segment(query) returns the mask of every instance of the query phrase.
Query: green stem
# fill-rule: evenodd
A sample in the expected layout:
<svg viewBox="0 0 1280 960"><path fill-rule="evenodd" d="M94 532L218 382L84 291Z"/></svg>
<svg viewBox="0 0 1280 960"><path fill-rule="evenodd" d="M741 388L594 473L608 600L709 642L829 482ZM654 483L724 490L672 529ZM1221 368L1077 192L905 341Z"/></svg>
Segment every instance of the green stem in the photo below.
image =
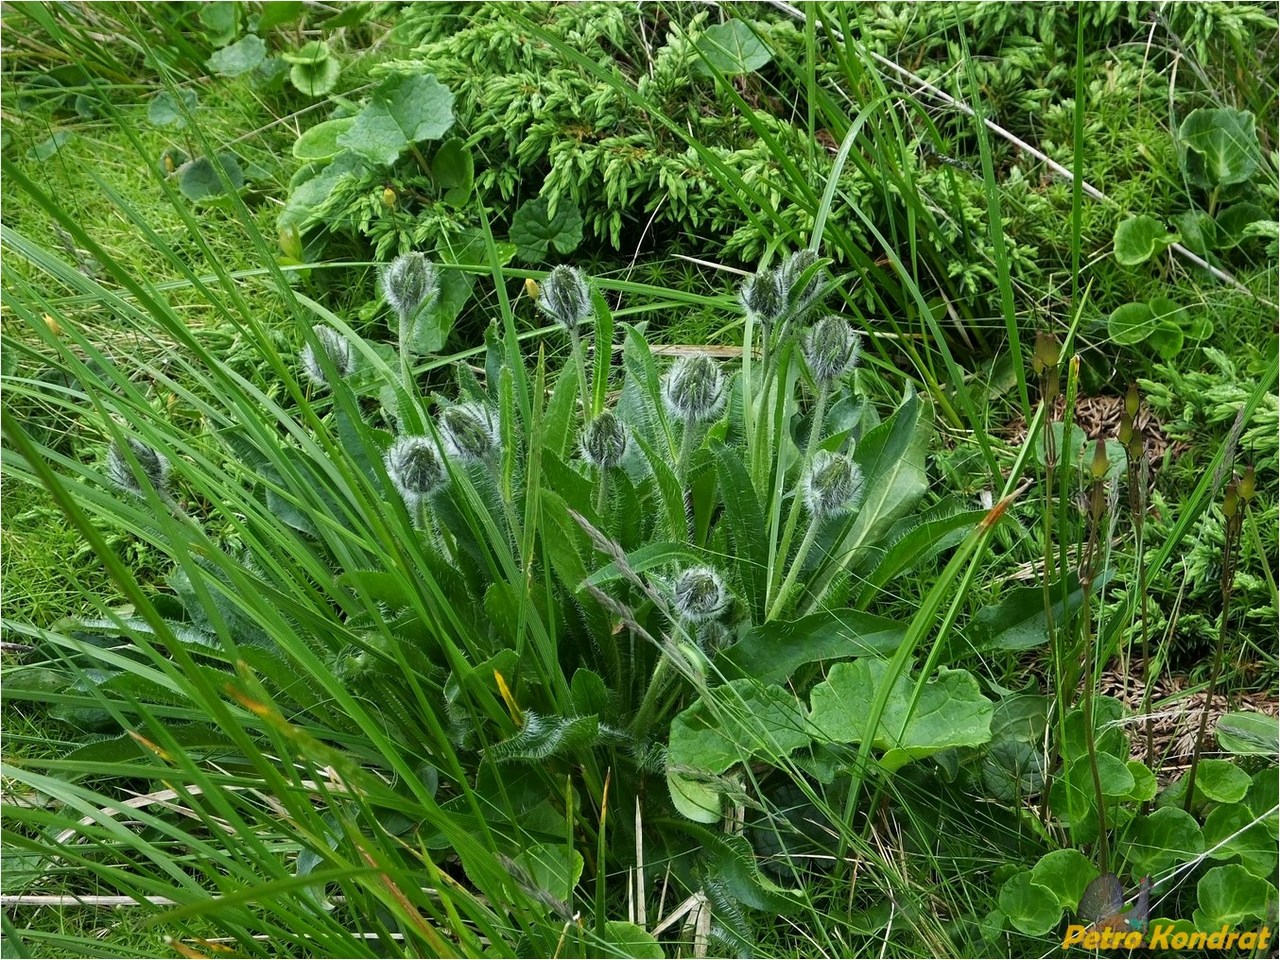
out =
<svg viewBox="0 0 1280 960"><path fill-rule="evenodd" d="M678 675L671 672L669 660L666 654L660 651L658 663L656 665L640 707L632 724L632 733L639 741L643 740L652 724L654 714L668 685Z"/></svg>
<svg viewBox="0 0 1280 960"><path fill-rule="evenodd" d="M768 614L767 620L776 619L784 608L789 595L794 587L799 573L807 556L815 541L819 525L817 518L812 517L806 534L797 551L796 556Z"/></svg>
<svg viewBox="0 0 1280 960"><path fill-rule="evenodd" d="M823 386L819 389L810 430L801 461L801 475L798 479L782 537L778 544L776 553L770 559L771 572L770 587L774 589L786 559L799 517L803 499L800 490L803 479L803 471L811 461L820 436L830 392L829 387Z"/></svg>
<svg viewBox="0 0 1280 960"><path fill-rule="evenodd" d="M1097 530L1101 524L1102 482L1095 479L1091 493L1092 499L1091 520L1082 573L1082 600L1081 613L1084 635L1084 680L1083 713L1086 747L1094 789L1098 823L1098 865L1102 873L1109 871L1109 856L1104 796L1101 785L1097 756L1093 690L1095 669L1094 665L1093 636L1090 605L1092 587L1096 572L1097 553L1100 549Z"/></svg>
<svg viewBox="0 0 1280 960"><path fill-rule="evenodd" d="M584 421L589 420L591 415L592 405L591 395L589 389L580 336L576 328L570 330L570 335L578 379Z"/></svg>

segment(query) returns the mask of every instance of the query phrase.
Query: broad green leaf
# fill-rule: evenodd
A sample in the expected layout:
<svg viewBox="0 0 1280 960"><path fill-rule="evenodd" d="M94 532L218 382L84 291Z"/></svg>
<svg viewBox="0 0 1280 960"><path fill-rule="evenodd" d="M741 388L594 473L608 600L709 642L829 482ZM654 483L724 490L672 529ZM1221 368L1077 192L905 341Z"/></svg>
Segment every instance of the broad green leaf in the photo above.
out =
<svg viewBox="0 0 1280 960"><path fill-rule="evenodd" d="M148 107L148 121L159 126L172 125L182 129L186 124L183 107L187 113L194 111L198 102L198 97L194 91L183 89L177 92L184 106L180 106L170 91L165 90L152 99Z"/></svg>
<svg viewBox="0 0 1280 960"><path fill-rule="evenodd" d="M338 143L369 162L383 166L392 165L408 147L421 141L441 137L453 125L453 94L432 75L391 76L376 89L369 103L361 110L351 128L338 136Z"/></svg>
<svg viewBox="0 0 1280 960"><path fill-rule="evenodd" d="M1127 765L1134 780L1134 786L1127 797L1144 803L1153 799L1156 795L1158 787L1155 775L1145 764L1137 760L1128 760Z"/></svg>
<svg viewBox="0 0 1280 960"><path fill-rule="evenodd" d="M1030 693L1015 693L1004 697L995 704L991 725L991 733L993 741L1004 739L1015 740L1038 746L1043 742L1051 700L1047 696Z"/></svg>
<svg viewBox="0 0 1280 960"><path fill-rule="evenodd" d="M222 169L222 174L209 158L201 157L187 163L178 171L179 181L179 188L185 197L194 202L209 200L224 196L227 192L223 179L224 174L233 190L240 190L244 185L244 175L237 158L232 154L224 152L218 155L218 162Z"/></svg>
<svg viewBox="0 0 1280 960"><path fill-rule="evenodd" d="M907 763L951 747L976 746L989 741L992 704L980 692L976 679L966 671L943 669L919 688L919 700L913 703L917 685L904 672L897 677L871 744L884 752L881 763L890 772ZM834 664L825 680L812 690L809 723L815 740L846 744L860 742L866 734L866 705L875 701L877 691L888 675L888 663L877 658L864 658L855 662Z"/></svg>
<svg viewBox="0 0 1280 960"><path fill-rule="evenodd" d="M701 34L694 45L703 58L694 63L694 69L701 74L710 75L715 71L728 75L734 75L756 71L771 61L772 53L747 22L735 18L724 23L711 26Z"/></svg>
<svg viewBox="0 0 1280 960"><path fill-rule="evenodd" d="M1224 925L1231 927L1243 924L1246 920L1265 918L1274 907L1277 897L1277 888L1265 879L1254 876L1240 865L1231 864L1212 868L1201 877L1197 885L1198 910L1193 914L1193 919L1201 929L1212 930Z"/></svg>
<svg viewBox="0 0 1280 960"><path fill-rule="evenodd" d="M1264 823L1243 804L1224 804L1216 807L1206 817L1203 829L1206 855L1217 860L1228 860L1239 855L1241 865L1255 876L1266 878L1275 876L1278 859L1276 843Z"/></svg>
<svg viewBox="0 0 1280 960"><path fill-rule="evenodd" d="M349 151L344 151L315 175L297 185L292 191L284 209L277 220L277 226L281 229L295 228L301 230L309 226L318 209L330 195L340 180L346 176L359 177L368 169L364 161Z"/></svg>
<svg viewBox="0 0 1280 960"><path fill-rule="evenodd" d="M780 914L794 907L796 898L804 894L798 890L785 890L766 878L758 867L759 860L749 841L743 835L727 835L719 838L708 853L717 880L723 883L734 900L752 909Z"/></svg>
<svg viewBox="0 0 1280 960"><path fill-rule="evenodd" d="M668 770L684 775L701 773L722 774L735 764L757 756L774 757L787 754L808 743L802 706L794 695L775 685L763 686L751 679L734 680L715 688L677 716L671 726L667 757Z"/></svg>
<svg viewBox="0 0 1280 960"><path fill-rule="evenodd" d="M529 263L536 263L545 260L552 246L560 254L568 254L577 248L582 239L583 221L578 208L570 202L560 202L554 217L549 212L548 199L539 197L525 202L517 211L510 227L510 239L516 245L518 258Z"/></svg>
<svg viewBox="0 0 1280 960"><path fill-rule="evenodd" d="M1180 239L1178 234L1169 232L1164 224L1156 218L1146 215L1125 219L1117 225L1114 236L1114 245L1116 261L1122 265L1131 266L1141 264Z"/></svg>
<svg viewBox="0 0 1280 960"><path fill-rule="evenodd" d="M1195 818L1180 808L1166 807L1135 819L1129 826L1119 849L1130 865L1131 873L1135 876L1155 874L1173 865L1189 862L1204 852L1204 838L1200 827Z"/></svg>
<svg viewBox="0 0 1280 960"><path fill-rule="evenodd" d="M527 881L531 881L533 889L526 892L545 891L564 905L572 903L574 889L582 875L584 864L583 856L575 850L566 848L563 843L552 844L540 843L525 849L514 858L516 864L527 872ZM535 896L534 900L546 907L550 907Z"/></svg>
<svg viewBox="0 0 1280 960"><path fill-rule="evenodd" d="M1149 344L1162 360L1170 360L1181 351L1184 340L1184 336L1182 328L1168 321L1159 321L1147 339Z"/></svg>
<svg viewBox="0 0 1280 960"><path fill-rule="evenodd" d="M1182 244L1199 256L1206 256L1218 246L1217 229L1214 219L1203 211L1194 209L1183 212L1173 219L1177 230L1182 238Z"/></svg>
<svg viewBox="0 0 1280 960"><path fill-rule="evenodd" d="M1157 322L1151 307L1146 303L1132 302L1119 306L1110 314L1107 324L1108 334L1113 342L1119 345L1132 345L1140 343L1156 330Z"/></svg>
<svg viewBox="0 0 1280 960"><path fill-rule="evenodd" d="M199 19L205 30L205 35L212 46L220 47L228 43L234 38L237 28L237 3L215 0L215 2L202 3L199 7Z"/></svg>
<svg viewBox="0 0 1280 960"><path fill-rule="evenodd" d="M1124 731L1124 718L1127 712L1123 703L1115 698L1103 696L1094 697L1094 722L1095 748L1098 753L1107 753L1116 757L1128 756L1127 738ZM1087 758L1089 752L1085 734L1085 724L1083 708L1075 708L1068 714L1065 724L1065 743L1060 748L1067 759Z"/></svg>
<svg viewBox="0 0 1280 960"><path fill-rule="evenodd" d="M310 97L320 97L329 93L336 84L341 72L341 66L335 59L325 58L312 63L294 63L289 69L289 80L297 90Z"/></svg>
<svg viewBox="0 0 1280 960"><path fill-rule="evenodd" d="M215 73L230 77L239 76L257 67L266 58L266 45L260 37L250 34L238 41L216 51L206 62L206 66Z"/></svg>
<svg viewBox="0 0 1280 960"><path fill-rule="evenodd" d="M1274 211L1269 211L1256 204L1248 202L1239 202L1225 208L1218 213L1216 219L1219 240L1218 249L1222 251L1235 248L1246 238L1248 229L1253 225L1259 223L1267 223L1274 215Z"/></svg>
<svg viewBox="0 0 1280 960"><path fill-rule="evenodd" d="M338 143L338 137L355 123L355 117L344 117L321 122L303 132L293 146L292 151L294 158L305 161L326 160L339 154L343 149Z"/></svg>
<svg viewBox="0 0 1280 960"><path fill-rule="evenodd" d="M1273 837L1280 835L1280 780L1277 776L1277 769L1273 765L1256 774L1246 796L1245 803L1255 817L1260 819Z"/></svg>
<svg viewBox="0 0 1280 960"><path fill-rule="evenodd" d="M1179 126L1178 137L1184 171L1192 182L1206 189L1246 182L1258 171L1261 161L1261 152L1257 135L1255 118L1252 112L1227 108L1199 108L1188 114Z"/></svg>
<svg viewBox="0 0 1280 960"><path fill-rule="evenodd" d="M1050 852L1042 857L1031 870L1032 882L1047 889L1056 896L1059 906L1073 911L1077 909L1086 887L1099 874L1099 870L1091 861L1075 849L1063 849Z"/></svg>
<svg viewBox="0 0 1280 960"><path fill-rule="evenodd" d="M655 937L636 924L627 921L611 920L605 922L603 939L618 951L618 955L639 960L662 960L665 956L663 949Z"/></svg>
<svg viewBox="0 0 1280 960"><path fill-rule="evenodd" d="M258 31L264 32L295 20L302 15L305 5L301 0L273 0L273 2L263 4L257 26Z"/></svg>
<svg viewBox="0 0 1280 960"><path fill-rule="evenodd" d="M711 781L693 776L687 776L667 768L666 775L669 795L677 811L689 819L699 823L714 824L721 820L722 814L723 794Z"/></svg>
<svg viewBox="0 0 1280 960"><path fill-rule="evenodd" d="M764 683L783 683L800 665L821 661L849 659L862 656L889 655L897 649L905 633L905 625L896 621L854 610L831 610L792 621L771 621L745 631L740 641L720 653L726 675L752 677Z"/></svg>
<svg viewBox="0 0 1280 960"><path fill-rule="evenodd" d="M1016 929L1025 935L1039 937L1045 935L1057 926L1062 916L1062 908L1055 893L1032 880L1032 871L1028 870L1016 874L1004 883L999 891L998 900L1000 909Z"/></svg>
<svg viewBox="0 0 1280 960"><path fill-rule="evenodd" d="M282 53L282 59L292 65L315 66L330 58L330 48L325 40L311 40L296 50Z"/></svg>
<svg viewBox="0 0 1280 960"><path fill-rule="evenodd" d="M431 175L437 186L447 192L443 195L447 201L456 205L462 205L470 195L474 182L474 160L470 151L465 142L459 138L453 137L445 141L436 152L431 161Z"/></svg>
<svg viewBox="0 0 1280 960"><path fill-rule="evenodd" d="M983 757L981 769L982 783L990 799L1000 803L1014 804L1025 798L1039 793L1044 787L1044 756L1040 747L1024 741L1013 739L1003 739L992 743Z"/></svg>
<svg viewBox="0 0 1280 960"><path fill-rule="evenodd" d="M1216 759L1202 759L1197 770L1196 783L1197 803L1201 798L1220 803L1236 803L1244 798L1251 784L1250 777L1232 761Z"/></svg>
<svg viewBox="0 0 1280 960"><path fill-rule="evenodd" d="M1136 781L1126 762L1108 753L1097 754L1098 778L1104 797L1126 797L1135 789ZM1087 758L1076 762L1088 765Z"/></svg>
<svg viewBox="0 0 1280 960"><path fill-rule="evenodd" d="M1000 601L980 609L963 632L963 641L968 644L962 648L954 640L952 654L947 660L966 653L996 650L1022 650L1031 649L1047 642L1048 634L1043 587L1014 587L1006 589ZM1050 607L1055 623L1061 624L1067 616L1078 610L1083 600L1083 593L1073 574L1069 574L1064 598L1063 584L1052 584L1050 591L1051 603Z"/></svg>

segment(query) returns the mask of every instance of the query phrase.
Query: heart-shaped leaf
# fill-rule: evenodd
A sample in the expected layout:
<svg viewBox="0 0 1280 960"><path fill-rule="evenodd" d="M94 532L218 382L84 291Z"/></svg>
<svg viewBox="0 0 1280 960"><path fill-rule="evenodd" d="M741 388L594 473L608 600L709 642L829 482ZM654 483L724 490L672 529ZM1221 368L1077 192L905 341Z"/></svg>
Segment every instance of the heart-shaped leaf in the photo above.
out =
<svg viewBox="0 0 1280 960"><path fill-rule="evenodd" d="M1206 872L1197 885L1198 909L1192 917L1200 929L1214 929L1223 925L1238 926L1248 919L1265 917L1270 905L1276 902L1277 888L1265 879L1253 876L1243 866L1232 864L1213 868Z"/></svg>
<svg viewBox="0 0 1280 960"><path fill-rule="evenodd" d="M1115 259L1122 265L1131 266L1140 264L1180 239L1177 233L1169 233L1164 224L1156 218L1146 215L1126 219L1118 224L1114 236Z"/></svg>
<svg viewBox="0 0 1280 960"><path fill-rule="evenodd" d="M1032 871L1027 870L1016 874L1004 883L999 892L998 901L1000 908L1014 927L1025 935L1039 937L1054 929L1061 918L1063 909L1053 891L1035 882L1032 878Z"/></svg>

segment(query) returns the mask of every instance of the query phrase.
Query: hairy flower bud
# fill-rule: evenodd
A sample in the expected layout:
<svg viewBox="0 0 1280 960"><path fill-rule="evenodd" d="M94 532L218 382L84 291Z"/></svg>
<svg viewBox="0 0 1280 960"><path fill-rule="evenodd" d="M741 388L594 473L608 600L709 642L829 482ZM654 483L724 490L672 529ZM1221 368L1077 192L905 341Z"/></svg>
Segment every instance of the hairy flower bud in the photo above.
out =
<svg viewBox="0 0 1280 960"><path fill-rule="evenodd" d="M397 313L403 322L414 317L422 307L435 299L439 293L439 282L436 267L420 252L411 252L397 257L383 268L381 276L383 293L387 301Z"/></svg>
<svg viewBox="0 0 1280 960"><path fill-rule="evenodd" d="M486 462L499 446L499 436L497 423L492 411L481 403L468 402L455 405L444 410L440 415L439 426L446 453L466 463Z"/></svg>
<svg viewBox="0 0 1280 960"><path fill-rule="evenodd" d="M817 298L822 284L822 270L816 270L804 285L799 286L804 274L819 261L817 255L806 247L794 252L787 257L778 268L780 285L797 315L807 310Z"/></svg>
<svg viewBox="0 0 1280 960"><path fill-rule="evenodd" d="M814 519L821 519L855 509L861 499L863 484L862 473L856 464L846 455L819 450L813 457L803 480L802 488L805 505Z"/></svg>
<svg viewBox="0 0 1280 960"><path fill-rule="evenodd" d="M670 414L675 418L685 423L699 423L713 420L721 413L727 398L727 387L725 379L717 364L705 355L699 354L680 358L672 366L663 379L663 400Z"/></svg>
<svg viewBox="0 0 1280 960"><path fill-rule="evenodd" d="M820 387L829 387L856 366L860 355L861 341L842 317L830 315L821 320L810 329L803 339L802 350L812 376Z"/></svg>
<svg viewBox="0 0 1280 960"><path fill-rule="evenodd" d="M148 445L133 437L127 437L126 442L139 471L157 492L164 493L168 480L170 465L166 457ZM113 442L108 451L106 463L107 474L112 483L125 492L139 496L145 496L144 485L129 456L119 444Z"/></svg>
<svg viewBox="0 0 1280 960"><path fill-rule="evenodd" d="M405 436L396 440L387 451L384 460L388 475L396 489L410 509L414 509L446 481L446 472L434 442L426 436Z"/></svg>
<svg viewBox="0 0 1280 960"><path fill-rule="evenodd" d="M787 306L787 293L780 275L776 270L765 270L747 278L741 286L739 296L742 306L755 322L766 328L784 316Z"/></svg>
<svg viewBox="0 0 1280 960"><path fill-rule="evenodd" d="M594 312L589 288L582 271L570 266L560 265L553 269L538 289L536 302L539 309L570 332L590 320Z"/></svg>
<svg viewBox="0 0 1280 960"><path fill-rule="evenodd" d="M697 566L684 571L675 580L673 586L676 610L680 619L695 623L701 623L717 619L729 608L731 596L721 576L709 566Z"/></svg>
<svg viewBox="0 0 1280 960"><path fill-rule="evenodd" d="M346 378L355 370L355 357L353 347L349 340L334 328L320 323L312 328L314 334L324 352L328 358L339 378ZM312 382L319 386L330 386L328 376L311 343L307 343L302 349L301 360L303 371Z"/></svg>
<svg viewBox="0 0 1280 960"><path fill-rule="evenodd" d="M627 435L625 427L610 411L604 411L585 427L581 440L581 451L584 458L593 465L605 469L617 467L621 462L625 454L627 445Z"/></svg>

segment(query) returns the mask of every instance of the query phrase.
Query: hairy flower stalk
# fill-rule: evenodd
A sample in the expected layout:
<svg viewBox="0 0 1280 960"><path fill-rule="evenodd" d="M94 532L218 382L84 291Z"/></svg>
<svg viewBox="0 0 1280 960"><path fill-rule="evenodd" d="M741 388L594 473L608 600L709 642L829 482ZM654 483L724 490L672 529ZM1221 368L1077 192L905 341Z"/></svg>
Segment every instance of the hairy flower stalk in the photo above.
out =
<svg viewBox="0 0 1280 960"><path fill-rule="evenodd" d="M336 329L323 323L313 326L312 331L323 353L339 379L345 379L355 370L355 355L351 342ZM300 358L304 374L317 386L326 388L330 386L329 375L312 344L307 342L302 349Z"/></svg>
<svg viewBox="0 0 1280 960"><path fill-rule="evenodd" d="M842 378L855 368L859 359L861 342L845 319L831 314L819 321L802 337L801 350L817 389L817 396L811 415L811 426L801 462L812 461L822 434L829 399L832 391ZM776 589L798 522L803 497L795 496L788 514L782 537L778 543L777 552L770 555L770 586Z"/></svg>
<svg viewBox="0 0 1280 960"><path fill-rule="evenodd" d="M664 404L669 414L683 426L677 473L682 482L685 481L689 458L694 448L694 437L700 439L704 427L718 418L724 408L728 393L726 380L718 365L708 357L700 354L680 358L672 366L663 380L662 393Z"/></svg>
<svg viewBox="0 0 1280 960"><path fill-rule="evenodd" d="M536 304L542 312L560 325L570 336L572 351L579 381L580 399L585 414L591 411L590 395L581 341L581 328L593 318L594 313L589 286L583 273L577 268L565 265L559 265L553 269L538 289Z"/></svg>
<svg viewBox="0 0 1280 960"><path fill-rule="evenodd" d="M819 450L811 458L797 492L797 500L802 501L809 514L808 529L789 566L789 570L769 609L769 619L774 619L781 614L795 586L797 578L815 541L821 526L826 520L856 510L862 499L864 487L862 471L848 455Z"/></svg>
<svg viewBox="0 0 1280 960"><path fill-rule="evenodd" d="M580 442L581 453L584 459L598 469L600 474L595 503L597 513L602 515L607 498L608 472L619 467L627 450L628 440L626 428L612 412L605 411L585 426Z"/></svg>
<svg viewBox="0 0 1280 960"><path fill-rule="evenodd" d="M412 252L397 257L382 269L381 283L384 296L397 315L398 325L397 329L402 378L406 390L413 394L413 377L410 361L416 322L421 311L436 301L440 291L437 269L422 253Z"/></svg>

